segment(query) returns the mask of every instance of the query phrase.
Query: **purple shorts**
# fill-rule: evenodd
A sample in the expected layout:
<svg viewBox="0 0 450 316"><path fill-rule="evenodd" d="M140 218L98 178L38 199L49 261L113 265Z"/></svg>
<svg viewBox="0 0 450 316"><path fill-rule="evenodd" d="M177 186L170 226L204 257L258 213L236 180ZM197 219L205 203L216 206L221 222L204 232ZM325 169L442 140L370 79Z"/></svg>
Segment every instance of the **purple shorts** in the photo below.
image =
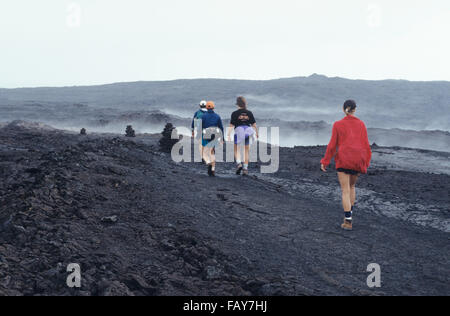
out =
<svg viewBox="0 0 450 316"><path fill-rule="evenodd" d="M249 126L240 126L235 129L234 143L238 145L242 145L244 142L246 146L250 145L250 137L254 135L255 132L253 128Z"/></svg>
<svg viewBox="0 0 450 316"><path fill-rule="evenodd" d="M246 137L245 140L245 144L246 146L250 145L250 137ZM237 139L238 138L236 134L234 137L234 144L238 144Z"/></svg>

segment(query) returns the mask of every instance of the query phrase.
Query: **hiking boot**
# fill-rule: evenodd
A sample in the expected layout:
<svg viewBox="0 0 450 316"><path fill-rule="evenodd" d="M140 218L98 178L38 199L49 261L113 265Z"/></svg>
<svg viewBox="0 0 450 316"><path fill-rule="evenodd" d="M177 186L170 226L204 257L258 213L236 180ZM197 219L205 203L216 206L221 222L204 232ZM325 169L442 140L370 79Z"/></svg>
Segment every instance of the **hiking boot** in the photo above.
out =
<svg viewBox="0 0 450 316"><path fill-rule="evenodd" d="M352 221L346 220L345 218L343 225L342 223L341 228L345 230L350 231L352 230Z"/></svg>
<svg viewBox="0 0 450 316"><path fill-rule="evenodd" d="M237 167L236 171L236 175L240 175L243 169L243 165L241 164L240 163Z"/></svg>
<svg viewBox="0 0 450 316"><path fill-rule="evenodd" d="M215 177L215 172L216 171L212 170L210 176L211 177Z"/></svg>
<svg viewBox="0 0 450 316"><path fill-rule="evenodd" d="M248 169L243 169L243 176L248 176L249 174L249 173Z"/></svg>

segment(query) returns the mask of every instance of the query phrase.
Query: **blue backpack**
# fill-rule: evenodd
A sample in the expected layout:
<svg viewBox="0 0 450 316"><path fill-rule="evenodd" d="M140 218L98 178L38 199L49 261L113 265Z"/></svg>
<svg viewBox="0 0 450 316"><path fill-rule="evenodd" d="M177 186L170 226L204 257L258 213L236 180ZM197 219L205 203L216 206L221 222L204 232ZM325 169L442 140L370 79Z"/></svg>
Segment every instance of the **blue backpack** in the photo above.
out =
<svg viewBox="0 0 450 316"><path fill-rule="evenodd" d="M197 129L201 129L200 128L202 124L202 119L203 115L207 112L201 111L203 110L198 110L195 115L195 117L196 121L197 119L196 124Z"/></svg>

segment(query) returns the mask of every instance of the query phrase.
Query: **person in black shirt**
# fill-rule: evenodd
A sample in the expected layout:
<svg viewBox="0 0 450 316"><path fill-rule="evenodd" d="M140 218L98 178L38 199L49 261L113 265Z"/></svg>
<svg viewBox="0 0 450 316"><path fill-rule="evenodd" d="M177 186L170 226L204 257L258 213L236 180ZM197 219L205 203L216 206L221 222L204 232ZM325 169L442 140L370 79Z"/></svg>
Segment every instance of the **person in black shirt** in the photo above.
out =
<svg viewBox="0 0 450 316"><path fill-rule="evenodd" d="M247 100L241 96L237 98L238 110L232 113L230 124L230 128L228 132L228 140L231 141L231 132L234 128L235 135L234 138L234 150L237 167L236 174L240 175L243 170L243 175L248 175L250 145L252 136L255 135L258 139L258 131L255 118L252 112L247 109ZM244 163L242 163L241 156L241 152L242 146L245 146L244 153Z"/></svg>

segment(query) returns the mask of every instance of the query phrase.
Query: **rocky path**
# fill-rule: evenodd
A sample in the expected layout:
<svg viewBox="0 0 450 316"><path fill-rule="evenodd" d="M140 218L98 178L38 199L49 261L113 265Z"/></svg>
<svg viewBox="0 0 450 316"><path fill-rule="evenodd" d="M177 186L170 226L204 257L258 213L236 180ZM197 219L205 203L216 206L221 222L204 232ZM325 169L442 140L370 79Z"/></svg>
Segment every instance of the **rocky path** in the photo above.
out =
<svg viewBox="0 0 450 316"><path fill-rule="evenodd" d="M219 165L218 177L213 179L206 176L202 165L174 164L166 154L158 153L156 145L157 138L142 135L133 140L112 136L86 136L12 126L0 129L0 294L5 295L312 295L449 295L449 235L444 231L375 213L361 207L356 216L354 232L344 232L339 229L342 215L335 199L336 184L332 174L323 175L314 170L315 151L304 154L312 159L290 159L291 155L303 155L303 150L282 152L282 169L278 175L263 176L256 174L247 178L235 177L230 170L231 165ZM82 268L82 289L67 289L65 267L70 263L79 263ZM373 290L366 287L367 265L378 262L382 270L382 288ZM444 209L447 200L436 195L435 203ZM308 190L319 182L324 190ZM283 165L283 156L294 163ZM375 182L372 191L380 190ZM294 187L295 176L299 187Z"/></svg>
<svg viewBox="0 0 450 316"><path fill-rule="evenodd" d="M193 217L199 230L206 234L213 233L212 238L220 238L228 251L240 253L256 271L256 275L270 276L272 283L264 289L285 294L318 294L322 295L381 294L407 295L412 294L431 294L448 293L449 263L449 235L426 226L421 227L404 220L396 220L367 208L369 204L363 196L355 215L355 230L350 233L341 231L339 225L342 220L337 182L317 184L312 178L299 178L295 181L279 176L257 174L249 178L236 177L228 170L219 170L219 180L198 176L206 185L198 189L198 196L210 202L195 207L200 212ZM366 270L369 263L379 263L385 273L383 287L374 291L367 288L366 281L368 274ZM189 201L191 207L199 202ZM200 173L204 173L201 167L197 167ZM435 273L429 273L436 267Z"/></svg>

